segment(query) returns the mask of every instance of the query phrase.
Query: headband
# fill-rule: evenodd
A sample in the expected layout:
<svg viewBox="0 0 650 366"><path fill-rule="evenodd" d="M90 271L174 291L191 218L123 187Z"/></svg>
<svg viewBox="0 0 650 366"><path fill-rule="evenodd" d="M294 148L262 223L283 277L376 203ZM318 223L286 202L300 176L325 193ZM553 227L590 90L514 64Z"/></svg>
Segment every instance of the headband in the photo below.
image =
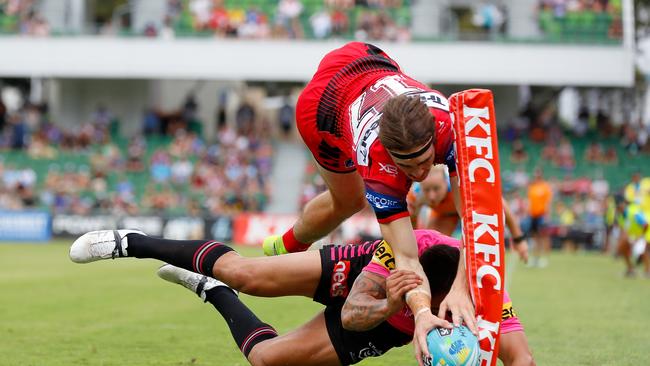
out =
<svg viewBox="0 0 650 366"><path fill-rule="evenodd" d="M415 158L425 153L433 143L433 136L431 136L431 137L427 143L422 148L417 151L410 153L406 154L402 154L391 151L389 152L396 158L406 160Z"/></svg>

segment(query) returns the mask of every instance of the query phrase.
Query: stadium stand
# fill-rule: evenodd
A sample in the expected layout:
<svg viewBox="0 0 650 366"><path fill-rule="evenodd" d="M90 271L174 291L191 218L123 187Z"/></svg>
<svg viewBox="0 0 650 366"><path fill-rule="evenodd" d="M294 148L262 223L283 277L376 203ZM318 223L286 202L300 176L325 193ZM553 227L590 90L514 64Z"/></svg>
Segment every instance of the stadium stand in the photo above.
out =
<svg viewBox="0 0 650 366"><path fill-rule="evenodd" d="M83 125L76 133L64 131L41 119L30 133L25 124L25 111L9 116L10 123L1 131L0 148L2 155L0 162L0 174L2 181L0 208L18 209L27 208L43 208L55 213L95 213L134 214L153 213L171 215L203 214L208 215L231 215L243 211L263 211L268 201L268 178L270 174L273 148L269 139L257 131L241 132L225 127L219 134L219 140L212 143L205 143L196 133L178 129L173 136L163 135L136 136L128 140L116 134L111 135L108 125L102 126L96 122ZM110 125L116 125L120 122L113 120Z"/></svg>

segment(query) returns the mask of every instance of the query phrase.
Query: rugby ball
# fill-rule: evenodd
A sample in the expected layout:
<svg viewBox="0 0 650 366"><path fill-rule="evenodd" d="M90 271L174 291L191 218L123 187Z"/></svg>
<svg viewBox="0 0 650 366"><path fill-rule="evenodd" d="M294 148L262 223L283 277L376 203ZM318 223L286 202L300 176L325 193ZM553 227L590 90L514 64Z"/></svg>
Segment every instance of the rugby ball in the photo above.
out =
<svg viewBox="0 0 650 366"><path fill-rule="evenodd" d="M424 362L425 366L478 366L480 362L480 349L477 337L476 338L466 326L462 325L451 329L441 328L435 328L428 333L427 337L427 341L430 357L425 357Z"/></svg>

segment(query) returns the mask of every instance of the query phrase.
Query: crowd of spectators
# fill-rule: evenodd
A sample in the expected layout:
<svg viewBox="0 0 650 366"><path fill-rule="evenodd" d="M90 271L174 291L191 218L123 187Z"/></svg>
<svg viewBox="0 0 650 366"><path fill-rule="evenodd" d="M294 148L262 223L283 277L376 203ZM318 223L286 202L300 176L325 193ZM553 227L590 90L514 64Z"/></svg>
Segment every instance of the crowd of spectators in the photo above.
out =
<svg viewBox="0 0 650 366"><path fill-rule="evenodd" d="M574 250L577 246L590 249L603 247L606 233L606 226L605 217L608 207L608 199L614 192L608 181L599 176L595 178L584 177L572 178L568 175L564 177L545 176L544 180L549 184L553 193L552 203L547 217L544 218L546 230L545 234L552 237L555 247L563 247ZM529 211L529 203L526 197L526 192L532 178L528 172L521 170L515 173L508 173L503 176L504 182L505 196L514 215L521 218L522 229L526 232L530 230Z"/></svg>
<svg viewBox="0 0 650 366"><path fill-rule="evenodd" d="M35 0L0 0L0 32L11 33L35 36L46 36L50 34L50 27L46 19L38 12Z"/></svg>
<svg viewBox="0 0 650 366"><path fill-rule="evenodd" d="M195 132L180 127L173 129L172 135L167 135L161 129L147 135L141 134L126 140L117 136L110 126L117 123L109 109L100 106L87 122L69 131L49 121L44 107L27 105L14 113L0 113L0 151L7 152L6 159L0 159L0 209L48 208L55 213L86 214L90 213L137 214L231 215L243 211L262 211L267 203L269 194L268 179L271 170L272 146L265 131L252 127L244 129L222 125L214 142L205 141Z"/></svg>
<svg viewBox="0 0 650 366"><path fill-rule="evenodd" d="M621 0L539 0L539 25L541 29L547 36L564 39L622 39L622 25L621 21L622 5Z"/></svg>
<svg viewBox="0 0 650 366"><path fill-rule="evenodd" d="M144 35L153 36L170 37L187 34L208 34L220 37L255 38L287 38L291 39L312 38L322 39L331 38L355 38L359 40L383 40L404 41L410 39L409 23L410 11L407 4L400 0L368 0L362 1L340 0L286 0L259 2L255 5L245 4L232 4L222 0L191 0L187 2L180 0L169 0L162 28L158 31L152 26L147 27Z"/></svg>

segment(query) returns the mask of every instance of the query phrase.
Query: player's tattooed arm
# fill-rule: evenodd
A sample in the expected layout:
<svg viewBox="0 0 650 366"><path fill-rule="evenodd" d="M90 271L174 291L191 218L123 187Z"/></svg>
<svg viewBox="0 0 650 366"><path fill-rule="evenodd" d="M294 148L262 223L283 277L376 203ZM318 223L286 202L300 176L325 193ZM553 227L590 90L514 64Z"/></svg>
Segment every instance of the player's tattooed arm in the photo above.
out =
<svg viewBox="0 0 650 366"><path fill-rule="evenodd" d="M357 331L364 331L374 328L390 316L386 294L386 282L384 278L375 274L363 271L355 281L343 307L341 313L343 327L348 330Z"/></svg>
<svg viewBox="0 0 650 366"><path fill-rule="evenodd" d="M405 306L404 295L409 291L420 285L422 281L414 272L405 270L393 270L387 279L369 272L362 272L355 282L342 309L342 322L345 329L356 331L365 331L375 327Z"/></svg>

